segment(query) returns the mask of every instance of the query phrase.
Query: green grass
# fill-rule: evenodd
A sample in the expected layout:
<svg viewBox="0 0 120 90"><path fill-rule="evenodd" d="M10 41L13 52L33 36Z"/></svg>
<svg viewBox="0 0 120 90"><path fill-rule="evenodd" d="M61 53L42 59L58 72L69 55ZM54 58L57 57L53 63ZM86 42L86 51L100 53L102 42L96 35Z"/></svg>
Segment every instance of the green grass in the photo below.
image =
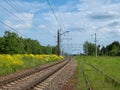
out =
<svg viewBox="0 0 120 90"><path fill-rule="evenodd" d="M87 90L87 89L84 77L82 73L81 67L79 66L80 64L80 62L78 62L77 73L77 81L76 90Z"/></svg>
<svg viewBox="0 0 120 90"><path fill-rule="evenodd" d="M82 65L85 71L88 78L94 89L95 90L120 90L120 85L117 85L113 82L107 78L106 77L104 74L96 70L89 65L87 64L91 64L103 71L105 73L114 78L119 82L120 80L120 71L119 73L120 67L120 57L99 57L95 58L97 57L93 57L87 56L89 57L79 56L75 57L75 59L76 59L78 63L77 72L78 70L77 78L78 76L78 81L76 89L77 90L88 90L86 89L87 87L87 86L84 79L83 75L81 71L81 65Z"/></svg>

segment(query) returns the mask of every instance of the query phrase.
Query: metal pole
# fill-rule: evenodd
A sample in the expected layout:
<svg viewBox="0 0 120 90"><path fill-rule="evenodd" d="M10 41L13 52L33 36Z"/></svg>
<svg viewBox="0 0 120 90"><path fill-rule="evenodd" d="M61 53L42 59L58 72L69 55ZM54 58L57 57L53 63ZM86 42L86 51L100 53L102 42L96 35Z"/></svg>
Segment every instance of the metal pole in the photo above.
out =
<svg viewBox="0 0 120 90"><path fill-rule="evenodd" d="M86 50L85 48L86 52L86 56L88 56L88 49L87 42L85 46L86 46Z"/></svg>
<svg viewBox="0 0 120 90"><path fill-rule="evenodd" d="M95 48L96 56L97 58L97 36L95 32L95 42L96 50Z"/></svg>
<svg viewBox="0 0 120 90"><path fill-rule="evenodd" d="M57 35L58 39L57 37L58 41L57 39L58 47L58 51L57 55L60 56L60 31L58 29Z"/></svg>
<svg viewBox="0 0 120 90"><path fill-rule="evenodd" d="M58 29L57 36L58 41L57 39L58 47L58 53L57 53L59 57L62 53L61 50L61 35L62 35L69 32L70 31L66 31L62 33L60 33L61 29L59 31Z"/></svg>

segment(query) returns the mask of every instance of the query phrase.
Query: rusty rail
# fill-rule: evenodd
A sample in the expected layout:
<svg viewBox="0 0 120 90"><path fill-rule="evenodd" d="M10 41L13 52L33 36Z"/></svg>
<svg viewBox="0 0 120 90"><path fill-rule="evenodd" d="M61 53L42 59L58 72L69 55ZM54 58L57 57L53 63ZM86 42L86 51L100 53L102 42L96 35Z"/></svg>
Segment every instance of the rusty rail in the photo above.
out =
<svg viewBox="0 0 120 90"><path fill-rule="evenodd" d="M53 64L51 64L48 66L47 66L40 68L36 68L33 70L27 73L25 73L21 75L12 77L4 80L0 81L0 87L3 87L1 86L6 85L10 83L18 80L33 74L39 72L43 70L51 67L57 65L61 63L63 63L63 64L61 65L57 68L49 72L48 73L37 80L35 80L35 81L28 84L28 85L21 87L24 89L22 90L27 90L33 88L33 86L34 86L38 83L42 82L43 81L51 75L58 71L58 70L66 65L70 60L65 61L67 60L64 60L57 62ZM66 62L64 63L63 62Z"/></svg>
<svg viewBox="0 0 120 90"><path fill-rule="evenodd" d="M93 90L93 87L88 78L88 76L87 76L82 64L80 64L83 75L87 86L88 86L88 90Z"/></svg>

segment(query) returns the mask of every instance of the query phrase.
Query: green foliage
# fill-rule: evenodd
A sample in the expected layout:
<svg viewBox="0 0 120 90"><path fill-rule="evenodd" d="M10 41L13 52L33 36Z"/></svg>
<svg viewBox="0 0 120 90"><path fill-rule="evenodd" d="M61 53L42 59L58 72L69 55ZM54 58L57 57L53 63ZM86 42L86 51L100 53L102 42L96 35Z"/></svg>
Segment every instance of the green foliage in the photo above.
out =
<svg viewBox="0 0 120 90"><path fill-rule="evenodd" d="M105 75L92 67L88 64L91 64L95 66L95 67L101 70L103 70L101 71L113 78L119 82L120 80L120 72L119 74L120 65L119 67L120 62L120 58L118 57L109 57L111 56L97 57L98 58L91 56L76 56L75 59L76 59L78 63L77 71L78 73L77 75L78 79L77 77L78 82L77 85L76 90L88 90L88 87L86 83L85 84L85 79L83 73L81 71L81 65L82 65L86 73L86 75L88 79L94 90L118 90L120 89L120 85L116 85L116 83L110 79L105 76L107 75ZM83 83L80 83L81 82Z"/></svg>
<svg viewBox="0 0 120 90"><path fill-rule="evenodd" d="M97 47L97 53L98 55L111 56L120 56L120 43L116 41L113 42L105 47L106 46L102 46L101 49L99 44ZM86 41L83 46L83 48L85 55L87 55L91 56L95 55L95 53L96 45L93 43L88 42Z"/></svg>
<svg viewBox="0 0 120 90"><path fill-rule="evenodd" d="M96 45L92 43L86 41L83 46L84 53L87 55L95 55L95 51Z"/></svg>
<svg viewBox="0 0 120 90"><path fill-rule="evenodd" d="M30 53L35 54L49 54L53 53L51 54L56 54L55 48L57 47L55 45L54 47L48 46L44 46L40 45L40 44L37 40L33 40L29 38L25 38L19 37L19 35L13 32L7 31L6 31L3 37L0 37L0 53L3 54L26 54L24 53L28 54L32 54Z"/></svg>
<svg viewBox="0 0 120 90"><path fill-rule="evenodd" d="M5 45L4 42L5 44L5 39L0 37L0 53L4 53L5 51L4 52L5 48L4 49Z"/></svg>
<svg viewBox="0 0 120 90"><path fill-rule="evenodd" d="M21 49L21 47L19 47L20 45L19 41L20 42L18 35L16 33L12 33L8 31L6 31L4 37L3 35L4 39L4 51L7 55L7 53L11 54L15 53L19 53L19 49Z"/></svg>
<svg viewBox="0 0 120 90"><path fill-rule="evenodd" d="M116 56L120 56L120 43L116 41L114 41L114 42L105 47L102 47L101 51L102 55Z"/></svg>
<svg viewBox="0 0 120 90"><path fill-rule="evenodd" d="M57 61L63 59L63 57L59 57L55 55L41 55L27 54L21 54L23 55L19 54L13 54L15 55L6 54L0 54L0 75L4 75L8 74L21 70L34 67L49 63Z"/></svg>

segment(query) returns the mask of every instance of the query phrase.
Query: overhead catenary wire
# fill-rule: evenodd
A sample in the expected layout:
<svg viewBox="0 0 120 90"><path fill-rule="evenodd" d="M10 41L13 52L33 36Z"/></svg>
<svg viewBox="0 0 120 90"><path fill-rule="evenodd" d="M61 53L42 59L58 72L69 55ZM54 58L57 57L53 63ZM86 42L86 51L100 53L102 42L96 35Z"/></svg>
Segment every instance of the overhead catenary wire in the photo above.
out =
<svg viewBox="0 0 120 90"><path fill-rule="evenodd" d="M50 3L49 0L46 0L54 16L60 28L60 31L62 27L59 21L57 16L56 16L55 12Z"/></svg>
<svg viewBox="0 0 120 90"><path fill-rule="evenodd" d="M0 5L1 9L2 8L13 16L17 18L21 23L24 23L23 19L22 21L21 18L20 18L16 15L14 14L6 8L4 6Z"/></svg>
<svg viewBox="0 0 120 90"><path fill-rule="evenodd" d="M14 4L15 4L21 8L21 11L23 11L24 12L23 8L15 0L12 0ZM48 33L41 32L44 34L45 38L47 38L48 37L48 39L51 37L48 37ZM30 4L31 7L33 6ZM37 24L35 24L36 26ZM42 31L44 31L42 30ZM45 35L46 34L46 35ZM48 41L48 40L47 41Z"/></svg>
<svg viewBox="0 0 120 90"><path fill-rule="evenodd" d="M22 5L18 4L19 3L15 0L8 1L11 3L11 4L15 6L15 8L17 8L20 12L24 12L24 9L20 6Z"/></svg>
<svg viewBox="0 0 120 90"><path fill-rule="evenodd" d="M44 41L50 42L54 40L51 40L49 36L47 35L49 34L47 34L42 31L40 33L45 37L41 38L45 40ZM5 25L12 30L16 32L25 37L27 37L27 36L21 33L12 27L5 23L1 21L0 22ZM33 37L35 34L32 33ZM38 36L37 35L37 37L38 37Z"/></svg>
<svg viewBox="0 0 120 90"><path fill-rule="evenodd" d="M16 11L17 13L22 12L24 12L19 4L14 0L6 0L3 2L7 2L5 3L10 6L12 10ZM1 9L5 9L3 10L5 11L18 19L23 23L23 21L19 18L21 17L19 17L12 12L12 11L5 7L1 5L0 4ZM16 32L25 37L27 37L25 35L19 32L15 29L9 25L2 21L0 21L0 23L4 24L6 26L12 30ZM48 33L44 33L43 31L40 33L43 33L41 34L45 36L43 37L45 40L45 41L49 42L47 41L51 41L50 38L49 36L48 38ZM18 7L19 7L19 8L18 9ZM51 38L52 38L52 37L51 36Z"/></svg>
<svg viewBox="0 0 120 90"><path fill-rule="evenodd" d="M59 18L64 29L66 28L64 24L63 19L61 14L55 1L56 0L53 0L53 3L58 12Z"/></svg>
<svg viewBox="0 0 120 90"><path fill-rule="evenodd" d="M6 26L11 29L12 31L14 31L19 34L22 35L22 36L27 37L27 36L21 33L9 25L0 20L0 23L4 24ZM47 39L47 37L44 34L45 37L44 40L48 41L48 42L52 40ZM45 33L42 33L45 34ZM50 38L48 37L48 38ZM45 38L46 38L46 39Z"/></svg>
<svg viewBox="0 0 120 90"><path fill-rule="evenodd" d="M57 34L58 38L57 37L58 50L58 56L62 55L61 54L61 48L60 44L61 40L60 39L61 33L60 33L62 29L65 28L65 26L64 25L60 14L59 11L58 12L58 14L60 18L59 19L54 10L54 9L49 1L50 0L47 0L47 2L55 18L57 22L60 27L60 29L59 29ZM58 9L56 4L55 1L53 1L54 3L55 8L58 10ZM63 28L62 28L62 27L63 27Z"/></svg>
<svg viewBox="0 0 120 90"><path fill-rule="evenodd" d="M18 8L17 10L16 8L10 1L10 0L9 1L7 0L4 1L13 9L17 12L19 12Z"/></svg>
<svg viewBox="0 0 120 90"><path fill-rule="evenodd" d="M4 24L6 26L12 30L20 34L25 37L27 37L27 36L21 33L9 25L0 20L0 23Z"/></svg>

